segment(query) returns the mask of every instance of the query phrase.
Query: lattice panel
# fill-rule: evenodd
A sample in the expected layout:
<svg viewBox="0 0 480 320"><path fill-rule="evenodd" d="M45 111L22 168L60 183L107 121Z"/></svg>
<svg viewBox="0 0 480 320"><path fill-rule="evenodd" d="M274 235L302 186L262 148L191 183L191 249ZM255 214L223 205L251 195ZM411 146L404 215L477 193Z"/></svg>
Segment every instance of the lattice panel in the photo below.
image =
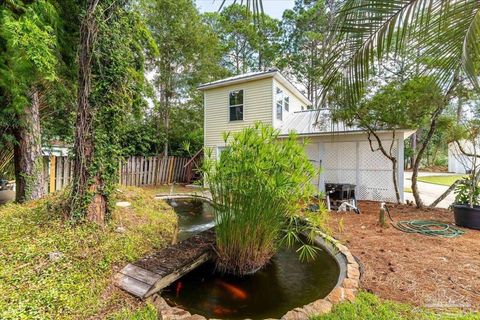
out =
<svg viewBox="0 0 480 320"><path fill-rule="evenodd" d="M396 200L393 186L392 175L392 165L390 160L383 155L380 151L372 152L368 142L343 142L341 143L325 143L322 156L324 169L323 173L325 182L340 183L351 183L357 185L357 199L363 200L392 201ZM392 152L396 154L397 147L396 143ZM385 146L390 145L390 141L385 141Z"/></svg>
<svg viewBox="0 0 480 320"><path fill-rule="evenodd" d="M319 159L319 147L318 143L311 143L306 146L306 153L308 158L313 165L317 168L320 166ZM312 184L316 187L318 187L319 180L319 176L318 175L312 179Z"/></svg>
<svg viewBox="0 0 480 320"><path fill-rule="evenodd" d="M359 169L361 170L365 169L370 170L391 170L391 161L382 154L379 150L372 152L370 146L368 142L359 142ZM389 147L392 141L384 141L383 144L385 148ZM397 144L395 144L392 151L392 154L395 155L397 154ZM374 149L377 147L374 143Z"/></svg>
<svg viewBox="0 0 480 320"><path fill-rule="evenodd" d="M359 175L359 183L357 189L357 193L358 199L365 199L379 201L396 201L392 178L392 170L376 170L374 171L361 171Z"/></svg>
<svg viewBox="0 0 480 320"><path fill-rule="evenodd" d="M342 143L325 143L324 146L324 167L327 169L341 170L346 169L356 169L356 142L344 142Z"/></svg>
<svg viewBox="0 0 480 320"><path fill-rule="evenodd" d="M337 169L339 170L331 169L324 169L323 173L325 178L323 179L327 183L347 183L356 184L356 172L353 168L353 170L345 170Z"/></svg>

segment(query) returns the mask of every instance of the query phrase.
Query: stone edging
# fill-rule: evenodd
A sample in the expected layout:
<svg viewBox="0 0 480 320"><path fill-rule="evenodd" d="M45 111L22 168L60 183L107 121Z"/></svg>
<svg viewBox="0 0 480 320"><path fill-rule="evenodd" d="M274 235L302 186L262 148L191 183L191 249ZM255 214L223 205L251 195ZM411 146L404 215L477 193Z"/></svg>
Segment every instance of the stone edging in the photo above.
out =
<svg viewBox="0 0 480 320"><path fill-rule="evenodd" d="M346 301L353 302L359 289L360 281L360 270L357 262L347 247L343 245L337 240L323 233L316 239L317 244L321 246L328 252L333 255L339 265L341 274L338 282L335 288L331 291L327 297L315 301L309 304L294 309L282 316L281 320L308 320L311 316L329 313L334 305Z"/></svg>
<svg viewBox="0 0 480 320"><path fill-rule="evenodd" d="M309 304L294 309L282 316L281 320L308 320L311 316L329 313L334 305L344 301L354 301L356 295L359 289L360 281L360 272L358 263L347 247L343 245L337 240L322 233L316 239L317 244L324 248L328 252L333 255L340 267L340 275L339 282L327 297L315 301ZM183 309L176 307L172 307L159 295L157 294L147 300L154 305L157 310L159 315L159 319L166 320L207 320L205 317L195 314L194 315Z"/></svg>

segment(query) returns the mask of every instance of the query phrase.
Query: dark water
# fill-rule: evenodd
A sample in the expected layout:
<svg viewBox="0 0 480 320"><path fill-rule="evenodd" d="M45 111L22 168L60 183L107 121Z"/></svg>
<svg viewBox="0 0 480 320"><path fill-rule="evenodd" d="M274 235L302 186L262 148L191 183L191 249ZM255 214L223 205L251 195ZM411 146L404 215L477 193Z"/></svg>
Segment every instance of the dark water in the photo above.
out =
<svg viewBox="0 0 480 320"><path fill-rule="evenodd" d="M172 199L166 201L171 205L178 216L179 229L178 238L179 241L185 240L195 234L209 229L214 226L213 218L214 219L212 206L206 201L195 199Z"/></svg>
<svg viewBox="0 0 480 320"><path fill-rule="evenodd" d="M220 274L216 272L214 263L207 263L197 268L162 291L162 296L173 305L179 306L189 311L193 314L199 314L208 318L231 319L254 319L279 318L291 309L304 305L326 296L335 287L339 274L339 269L334 259L327 252L320 251L316 261L308 263L299 261L295 249L283 249L277 253L268 266L252 275L241 277ZM192 234L209 228L212 224L212 208L206 203L200 204L181 200L174 204L175 211L179 214L181 232L180 237L185 238Z"/></svg>

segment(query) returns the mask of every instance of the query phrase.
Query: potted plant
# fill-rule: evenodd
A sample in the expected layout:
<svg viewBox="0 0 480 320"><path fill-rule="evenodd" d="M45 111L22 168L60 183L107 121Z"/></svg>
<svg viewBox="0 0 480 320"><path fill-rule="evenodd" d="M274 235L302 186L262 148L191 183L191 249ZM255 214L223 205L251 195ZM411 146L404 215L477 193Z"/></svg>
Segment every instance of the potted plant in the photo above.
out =
<svg viewBox="0 0 480 320"><path fill-rule="evenodd" d="M464 180L460 181L455 190L456 196L453 206L454 216L456 225L474 229L480 229L480 188L479 184L480 180L480 122L476 120L468 123L464 128L465 130L463 135L464 139L455 141L454 146L457 150L457 160L463 165L468 176Z"/></svg>

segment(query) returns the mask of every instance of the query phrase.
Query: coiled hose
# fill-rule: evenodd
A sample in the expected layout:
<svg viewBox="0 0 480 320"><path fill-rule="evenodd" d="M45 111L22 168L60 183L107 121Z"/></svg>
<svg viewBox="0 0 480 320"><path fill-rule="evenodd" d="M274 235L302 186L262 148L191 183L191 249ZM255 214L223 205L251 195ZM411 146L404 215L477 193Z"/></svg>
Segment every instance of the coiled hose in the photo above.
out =
<svg viewBox="0 0 480 320"><path fill-rule="evenodd" d="M464 231L450 224L442 222L429 220L421 220L399 221L395 223L392 218L388 207L385 204L384 206L393 227L403 232L408 233L416 233L431 236L435 236L447 238L452 238L460 236L464 234Z"/></svg>

